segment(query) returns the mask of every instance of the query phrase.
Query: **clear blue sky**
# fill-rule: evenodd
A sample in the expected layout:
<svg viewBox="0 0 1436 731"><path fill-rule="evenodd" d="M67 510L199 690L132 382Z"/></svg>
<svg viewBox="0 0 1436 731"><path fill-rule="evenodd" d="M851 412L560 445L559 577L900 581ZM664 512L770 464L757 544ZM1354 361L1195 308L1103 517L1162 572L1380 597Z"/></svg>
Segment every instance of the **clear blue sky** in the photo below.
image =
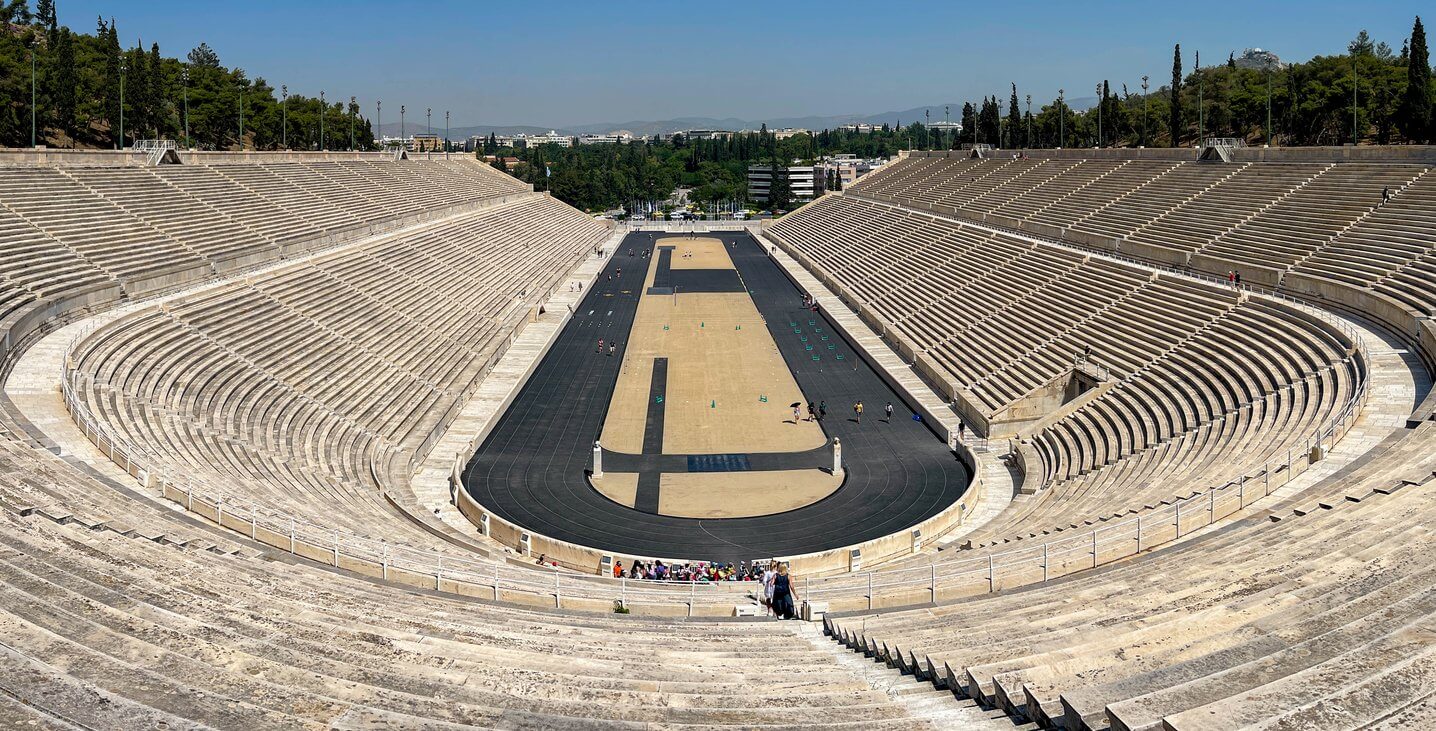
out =
<svg viewBox="0 0 1436 731"><path fill-rule="evenodd" d="M770 0L766 2L509 2L444 0L424 3L315 0L216 2L210 0L57 0L62 23L92 33L97 15L116 18L123 44L158 41L166 55L182 55L203 40L216 50L224 63L309 95L325 90L333 99L356 94L367 111L379 97L388 110L451 109L454 124L562 125L697 116L751 119L881 112L1007 93L1009 80L1039 101L1066 87L1069 99L1090 95L1103 77L1136 88L1145 72L1156 86L1169 81L1172 43L1181 42L1189 70L1192 50L1200 50L1209 64L1252 45L1272 50L1287 60L1340 52L1361 27L1399 51L1416 14L1433 6L1405 0L1220 3L1127 2L1046 4L1017 0L995 3Z"/></svg>

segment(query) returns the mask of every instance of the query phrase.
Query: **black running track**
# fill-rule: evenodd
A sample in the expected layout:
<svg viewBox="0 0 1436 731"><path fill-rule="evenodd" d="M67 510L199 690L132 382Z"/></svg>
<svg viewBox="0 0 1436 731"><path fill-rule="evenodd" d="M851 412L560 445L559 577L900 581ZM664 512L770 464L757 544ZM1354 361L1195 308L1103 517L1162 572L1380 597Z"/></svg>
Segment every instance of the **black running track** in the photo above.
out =
<svg viewBox="0 0 1436 731"><path fill-rule="evenodd" d="M661 246L665 234L630 233L530 379L465 469L464 485L473 497L499 516L538 534L614 552L637 555L727 561L820 551L877 538L917 524L956 501L971 482L968 470L925 425L915 420L903 402L822 316L802 309L800 292L747 233L707 234L727 242L742 283L748 289L806 399L829 404L823 431L842 440L846 478L839 490L816 503L784 513L750 518L702 519L671 517L625 507L602 496L587 481L594 441L600 434L648 267L655 245ZM734 464L770 469L810 467L815 455L800 453L785 457L757 454L678 458L643 455L630 461L671 471L725 469ZM861 425L854 422L851 405L861 399L866 407ZM891 424L883 421L883 405L890 401L896 409ZM606 349L617 338L620 347L612 357ZM619 465L605 461L605 471L619 471ZM604 340L604 353L595 353L598 339Z"/></svg>

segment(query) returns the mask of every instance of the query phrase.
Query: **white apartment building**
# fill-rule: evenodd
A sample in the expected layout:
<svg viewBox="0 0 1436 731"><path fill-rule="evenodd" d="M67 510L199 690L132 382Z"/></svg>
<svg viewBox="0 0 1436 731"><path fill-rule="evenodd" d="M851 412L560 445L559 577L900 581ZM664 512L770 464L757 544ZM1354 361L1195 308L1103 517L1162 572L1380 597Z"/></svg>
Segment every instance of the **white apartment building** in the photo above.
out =
<svg viewBox="0 0 1436 731"><path fill-rule="evenodd" d="M794 201L809 201L822 193L825 176L824 168L820 165L814 166L792 166L787 168L789 185ZM750 165L748 171L748 193L750 200L767 204L772 178L772 170L770 165Z"/></svg>

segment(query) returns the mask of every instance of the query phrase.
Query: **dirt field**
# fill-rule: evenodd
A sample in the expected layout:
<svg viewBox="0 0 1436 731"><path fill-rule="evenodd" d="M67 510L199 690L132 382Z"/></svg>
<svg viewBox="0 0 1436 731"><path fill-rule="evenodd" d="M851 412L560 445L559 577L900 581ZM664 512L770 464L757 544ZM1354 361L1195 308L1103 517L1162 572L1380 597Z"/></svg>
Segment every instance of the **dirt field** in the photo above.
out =
<svg viewBox="0 0 1436 731"><path fill-rule="evenodd" d="M695 518L731 518L767 515L802 507L822 499L836 491L841 484L841 478L820 470L791 470L724 473L669 473L662 475L659 503L659 514Z"/></svg>
<svg viewBox="0 0 1436 731"><path fill-rule="evenodd" d="M698 454L803 451L821 446L827 439L815 422L793 423L789 404L804 400L754 304L746 293L681 292L675 295L645 295L640 301L618 381L601 436L604 446L618 452L641 453L654 357L668 358L662 452L669 454ZM732 263L720 240L668 238L660 243L675 246L671 268L732 269ZM651 285L659 261L651 256L644 291Z"/></svg>

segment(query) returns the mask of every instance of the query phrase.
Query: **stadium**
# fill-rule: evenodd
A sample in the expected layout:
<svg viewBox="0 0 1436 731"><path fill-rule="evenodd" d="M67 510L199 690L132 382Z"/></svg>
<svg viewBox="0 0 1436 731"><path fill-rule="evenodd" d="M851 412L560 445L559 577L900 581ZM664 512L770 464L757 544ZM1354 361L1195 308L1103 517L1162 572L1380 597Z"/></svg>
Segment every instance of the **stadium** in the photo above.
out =
<svg viewBox="0 0 1436 731"><path fill-rule="evenodd" d="M1411 142L1279 146L1204 135L1172 147L1104 143L1098 116L1095 146L909 142L877 169L771 218L616 221L567 204L528 157L533 182L474 151L385 143L346 111L348 140L304 150L238 133L234 149L185 141L117 138L116 149L37 145L0 148L0 725L6 728L1001 729L1403 729L1436 727L1436 146Z"/></svg>

